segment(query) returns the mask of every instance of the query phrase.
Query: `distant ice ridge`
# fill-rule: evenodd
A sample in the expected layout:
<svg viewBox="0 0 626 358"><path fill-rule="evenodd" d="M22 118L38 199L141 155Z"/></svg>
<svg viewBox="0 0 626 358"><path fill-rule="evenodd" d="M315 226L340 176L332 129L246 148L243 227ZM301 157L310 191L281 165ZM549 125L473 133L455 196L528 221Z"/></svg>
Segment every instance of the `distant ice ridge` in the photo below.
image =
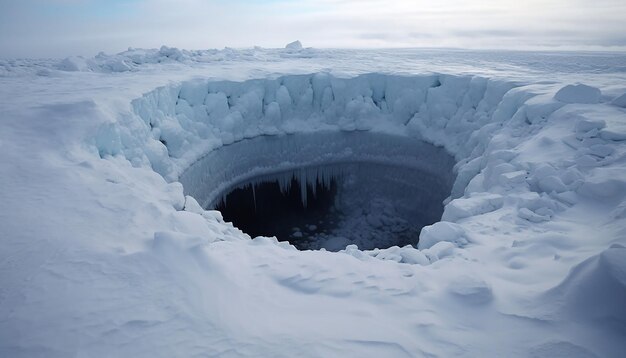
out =
<svg viewBox="0 0 626 358"><path fill-rule="evenodd" d="M623 64L626 58L624 54L606 53L588 53L500 52L416 48L377 50L324 49L307 47L297 50L282 48L266 48L258 47L238 49L231 48L202 50L187 50L164 46L154 49L131 48L116 54L101 53L93 57L71 56L64 59L0 59L0 77L12 77L31 73L44 77L64 77L73 72L94 72L98 73L135 72L157 67L161 69L177 67L182 71L215 65L215 67L229 63L235 63L245 67L258 67L257 63L274 64L290 71L277 71L281 73L293 73L297 67L299 73L319 71L325 69L354 74L374 72L411 73L434 72L452 74L464 74L471 73L485 77L502 77L524 81L540 82L547 78L571 78L570 83L584 82L589 85L600 86L616 74L621 77L626 70ZM289 62L303 60L297 65L292 66ZM316 58L315 65L305 59ZM618 87L609 90L622 90Z"/></svg>
<svg viewBox="0 0 626 358"><path fill-rule="evenodd" d="M91 59L80 56L70 56L57 63L55 67L59 70L73 72L77 71L84 72L120 72L135 71L141 66L147 64L172 63L184 63L188 64L208 62L215 62L231 60L255 61L264 60L282 56L290 58L297 57L310 57L314 49L310 48L304 49L298 40L287 45L285 49L267 49L256 47L249 49L233 49L229 48L209 50L182 50L177 48L164 46L158 49L136 49L130 48L126 51L112 55L101 53Z"/></svg>

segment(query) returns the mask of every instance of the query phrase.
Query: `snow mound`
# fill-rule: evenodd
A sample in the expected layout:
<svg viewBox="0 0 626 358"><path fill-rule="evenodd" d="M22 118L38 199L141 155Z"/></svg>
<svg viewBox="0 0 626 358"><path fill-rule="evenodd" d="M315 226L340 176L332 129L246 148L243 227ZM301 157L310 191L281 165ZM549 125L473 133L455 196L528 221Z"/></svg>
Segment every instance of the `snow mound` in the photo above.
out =
<svg viewBox="0 0 626 358"><path fill-rule="evenodd" d="M623 94L615 98L611 103L616 106L624 108L626 108L626 93Z"/></svg>
<svg viewBox="0 0 626 358"><path fill-rule="evenodd" d="M291 50L301 50L303 47L300 41L296 40L296 41L289 43L285 46L286 49Z"/></svg>
<svg viewBox="0 0 626 358"><path fill-rule="evenodd" d="M64 59L59 63L58 68L63 71L73 72L78 71L90 71L94 63L89 63L85 58L78 56L74 57L69 57Z"/></svg>
<svg viewBox="0 0 626 358"><path fill-rule="evenodd" d="M547 293L547 297L552 300L558 298L564 301L564 309L574 316L587 319L605 324L613 324L610 322L616 322L622 325L626 325L626 265L626 247L615 243L613 246L573 267L562 283Z"/></svg>
<svg viewBox="0 0 626 358"><path fill-rule="evenodd" d="M420 240L418 246L420 250L432 248L435 244L442 242L447 242L456 244L458 246L463 246L468 243L464 229L460 226L453 223L442 221L423 228L420 234Z"/></svg>
<svg viewBox="0 0 626 358"><path fill-rule="evenodd" d="M448 291L457 299L466 304L477 305L481 305L486 304L492 301L493 295L491 287L483 280L474 276L462 275L451 281L448 287Z"/></svg>
<svg viewBox="0 0 626 358"><path fill-rule="evenodd" d="M598 88L590 86L583 84L579 84L575 85L568 85L560 89L555 95L555 99L561 102L566 103L570 103L593 104L600 102L601 92Z"/></svg>

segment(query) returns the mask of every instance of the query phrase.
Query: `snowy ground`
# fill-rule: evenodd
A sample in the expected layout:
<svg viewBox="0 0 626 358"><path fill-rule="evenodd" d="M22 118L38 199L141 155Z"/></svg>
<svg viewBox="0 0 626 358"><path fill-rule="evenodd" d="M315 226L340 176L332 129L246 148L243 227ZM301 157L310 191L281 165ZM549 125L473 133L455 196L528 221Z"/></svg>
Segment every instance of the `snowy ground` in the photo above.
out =
<svg viewBox="0 0 626 358"><path fill-rule="evenodd" d="M447 50L398 50L358 51L317 49L188 51L164 48L157 50L138 50L86 59L0 61L0 199L0 357L123 356L393 356L622 357L626 347L626 55L601 53L470 52ZM190 166L213 151L251 137L293 138L356 131L414 139L443 147L456 159L454 185L441 222L422 230L419 247L361 251L352 245L340 252L300 251L267 237L251 238L221 220L220 213L203 209L178 180ZM345 152L320 152L318 156L291 158L286 166L322 158L332 161ZM241 179L226 170L225 187ZM249 173L263 174L263 165L249 165ZM185 183L204 183L203 171Z"/></svg>

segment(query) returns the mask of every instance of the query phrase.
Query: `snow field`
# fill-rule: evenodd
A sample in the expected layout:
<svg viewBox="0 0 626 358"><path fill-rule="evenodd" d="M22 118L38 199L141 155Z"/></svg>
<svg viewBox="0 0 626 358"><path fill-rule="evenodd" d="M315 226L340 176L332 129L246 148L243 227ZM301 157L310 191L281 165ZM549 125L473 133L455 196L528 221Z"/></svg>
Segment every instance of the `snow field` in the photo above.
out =
<svg viewBox="0 0 626 358"><path fill-rule="evenodd" d="M11 110L0 143L10 173L0 178L5 205L0 217L8 236L2 250L0 303L0 354L10 356L296 356L537 356L619 357L624 350L626 233L625 113L620 103L623 89L546 83L516 82L461 75L414 75L372 74L340 77L322 73L236 82L204 79L173 83L153 90L110 113L98 100L77 102L62 98L54 106ZM340 252L300 251L273 238L251 238L223 220L218 212L203 209L205 202L244 179L275 174L273 159L286 168L308 162L329 163L343 156L374 160L389 160L430 171L451 182L442 221L423 229L418 247L397 247L364 251L350 245ZM185 51L162 49L144 58L180 62L200 58ZM283 144L286 154L257 162L245 159L254 151L261 154ZM445 149L457 164L430 161L432 144ZM129 65L127 52L122 59L132 70L119 73L121 81L143 70L142 58ZM92 71L78 64L77 79ZM297 145L316 150L291 151ZM453 164L453 176L441 174ZM353 134L354 141L335 140ZM38 220L25 223L32 212ZM35 112L37 122L25 121Z"/></svg>

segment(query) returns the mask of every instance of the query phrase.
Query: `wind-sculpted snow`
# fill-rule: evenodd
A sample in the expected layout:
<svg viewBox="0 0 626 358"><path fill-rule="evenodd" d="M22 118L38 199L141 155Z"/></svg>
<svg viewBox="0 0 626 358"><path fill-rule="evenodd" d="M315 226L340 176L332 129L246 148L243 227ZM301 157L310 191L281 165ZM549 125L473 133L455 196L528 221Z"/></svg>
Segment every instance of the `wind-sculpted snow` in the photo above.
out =
<svg viewBox="0 0 626 358"><path fill-rule="evenodd" d="M550 356L621 357L626 349L623 300L626 287L623 263L626 232L626 113L623 105L624 87L619 57L596 65L591 54L578 64L566 62L559 71L552 56L503 54L504 60L478 63L488 71L512 74L499 79L458 73L483 73L461 61L439 58L430 66L411 67L416 51L396 52L397 62L387 51L260 50L217 52L201 63L202 53L164 49L101 56L94 68L90 61L18 62L7 65L2 80L3 129L0 133L2 160L0 224L3 240L0 256L0 356L479 356L546 357ZM249 176L277 175L276 166L290 170L299 162L331 163L341 157L409 164L437 175L451 187L441 221L421 230L419 245L363 251L351 244L339 252L301 251L272 237L251 237L225 222L218 211L206 210L206 201ZM307 156L293 153L254 162L250 155L263 152L288 141L314 148ZM452 75L422 74L447 64ZM589 80L583 85L562 74L575 72ZM556 80L549 82L525 75L547 76L553 70ZM503 69L537 62L531 70ZM222 68L215 59L231 52ZM347 135L369 140L343 141ZM353 72L332 70L359 67ZM467 62L479 55L468 53Z"/></svg>

